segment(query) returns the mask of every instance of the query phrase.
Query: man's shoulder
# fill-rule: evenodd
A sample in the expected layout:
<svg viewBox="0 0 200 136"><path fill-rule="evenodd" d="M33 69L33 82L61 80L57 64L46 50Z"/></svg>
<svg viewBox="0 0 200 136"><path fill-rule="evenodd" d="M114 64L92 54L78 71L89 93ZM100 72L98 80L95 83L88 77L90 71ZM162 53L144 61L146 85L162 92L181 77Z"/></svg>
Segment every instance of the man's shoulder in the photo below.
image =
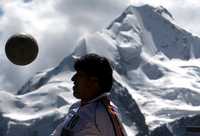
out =
<svg viewBox="0 0 200 136"><path fill-rule="evenodd" d="M103 97L102 97L95 102L98 102L98 104L100 107L101 108L105 108L105 110L108 105L112 107L113 109L117 111L118 109L118 108L112 101L110 97L107 96Z"/></svg>

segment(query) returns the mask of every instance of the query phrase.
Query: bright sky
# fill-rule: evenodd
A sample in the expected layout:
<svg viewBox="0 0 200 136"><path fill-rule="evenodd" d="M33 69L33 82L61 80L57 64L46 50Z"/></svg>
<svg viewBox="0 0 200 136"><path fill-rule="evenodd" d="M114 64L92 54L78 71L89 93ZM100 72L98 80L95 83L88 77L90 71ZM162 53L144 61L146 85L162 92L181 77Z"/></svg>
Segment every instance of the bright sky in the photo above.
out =
<svg viewBox="0 0 200 136"><path fill-rule="evenodd" d="M200 35L200 11L199 13L200 4L200 0L91 0L27 0L1 0L0 3L0 58L1 65L0 74L0 89L13 90L19 89L21 85L37 72L50 67L55 66L66 56L73 50L73 48L77 41L83 34L98 31L108 26L116 17L120 15L129 4L137 5L148 4L155 6L162 5L170 11L174 17L176 23L180 26L196 35ZM40 50L38 58L30 65L23 67L16 66L10 63L6 58L4 51L4 46L7 39L14 33L26 32L32 34L38 41Z"/></svg>

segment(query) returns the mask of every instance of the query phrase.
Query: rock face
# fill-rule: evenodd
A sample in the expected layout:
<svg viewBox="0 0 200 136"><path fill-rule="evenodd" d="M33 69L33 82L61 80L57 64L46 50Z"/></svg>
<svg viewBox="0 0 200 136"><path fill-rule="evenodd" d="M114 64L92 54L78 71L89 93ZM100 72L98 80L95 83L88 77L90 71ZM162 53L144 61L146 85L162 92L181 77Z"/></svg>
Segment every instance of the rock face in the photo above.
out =
<svg viewBox="0 0 200 136"><path fill-rule="evenodd" d="M0 136L40 136L49 135L64 118L72 104L77 101L72 94L72 85L71 78L74 73L73 65L74 59L88 53L95 53L107 57L110 61L114 70L114 82L111 94L111 98L113 102L118 108L120 114L120 118L127 131L129 136L185 136L186 131L185 126L199 125L199 108L200 102L199 97L200 95L199 90L200 66L198 58L200 57L200 39L171 23L168 17L172 18L172 16L164 7L154 8L147 5L140 7L136 7L130 6L104 30L88 35L79 41L72 53L64 58L62 62L56 67L38 73L31 79L19 90L17 95L11 94L4 91L0 91Z"/></svg>
<svg viewBox="0 0 200 136"><path fill-rule="evenodd" d="M148 136L149 134L149 130L147 125L145 121L145 117L144 116L140 110L136 102L129 93L128 90L119 83L115 81L113 87L111 91L111 98L112 102L120 109L118 109L124 123L126 125L130 127L133 126L137 129L137 133L136 136Z"/></svg>
<svg viewBox="0 0 200 136"><path fill-rule="evenodd" d="M159 135L166 136L185 136L193 133L197 134L195 135L200 134L199 128L200 124L200 115L196 115L194 116L188 117L184 117L177 120L168 124L166 124L157 128L153 131L151 132L151 136L161 136ZM194 128L197 127L198 131L198 132L193 129L195 131L191 131L193 130L188 128Z"/></svg>

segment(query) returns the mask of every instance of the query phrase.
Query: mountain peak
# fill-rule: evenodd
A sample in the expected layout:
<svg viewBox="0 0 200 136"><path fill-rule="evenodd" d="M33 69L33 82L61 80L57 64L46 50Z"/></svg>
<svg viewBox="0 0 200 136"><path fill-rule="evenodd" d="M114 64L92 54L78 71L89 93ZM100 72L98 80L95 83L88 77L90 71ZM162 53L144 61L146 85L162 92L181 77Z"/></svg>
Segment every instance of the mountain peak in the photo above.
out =
<svg viewBox="0 0 200 136"><path fill-rule="evenodd" d="M167 9L162 6L160 6L156 8L155 7L154 11L162 16L166 18L167 16L171 18L172 19L174 19L172 15Z"/></svg>

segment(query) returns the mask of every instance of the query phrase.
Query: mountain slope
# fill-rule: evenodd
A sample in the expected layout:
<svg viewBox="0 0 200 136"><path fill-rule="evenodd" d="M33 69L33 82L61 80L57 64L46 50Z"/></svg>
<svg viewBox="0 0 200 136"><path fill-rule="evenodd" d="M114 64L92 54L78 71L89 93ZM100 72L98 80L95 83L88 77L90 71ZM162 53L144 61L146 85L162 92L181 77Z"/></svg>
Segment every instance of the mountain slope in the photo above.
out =
<svg viewBox="0 0 200 136"><path fill-rule="evenodd" d="M164 7L155 8L145 5L141 7L136 7L130 6L104 30L93 34L89 34L83 37L76 46L75 50L69 55L56 67L39 73L31 79L18 91L18 95L13 95L5 92L1 92L0 99L0 117L3 121L0 124L0 129L3 136L12 136L16 135L16 131L22 136L32 135L37 136L49 135L56 125L62 121L71 104L77 101L72 95L72 83L70 79L74 73L73 66L74 59L88 53L95 53L109 58L114 68L114 77L115 81L111 93L111 97L115 105L118 106L122 121L130 136L136 135L138 136L153 135L151 136L163 135L163 133L167 136L176 135L183 136L183 133L174 132L174 122L181 123L181 120L190 116L198 117L200 102L199 98L200 94L200 87L199 83L200 71L200 63L198 58L200 57L200 39L171 23L172 16ZM188 121L186 125L192 125L192 121ZM173 132L168 126L173 129Z"/></svg>

